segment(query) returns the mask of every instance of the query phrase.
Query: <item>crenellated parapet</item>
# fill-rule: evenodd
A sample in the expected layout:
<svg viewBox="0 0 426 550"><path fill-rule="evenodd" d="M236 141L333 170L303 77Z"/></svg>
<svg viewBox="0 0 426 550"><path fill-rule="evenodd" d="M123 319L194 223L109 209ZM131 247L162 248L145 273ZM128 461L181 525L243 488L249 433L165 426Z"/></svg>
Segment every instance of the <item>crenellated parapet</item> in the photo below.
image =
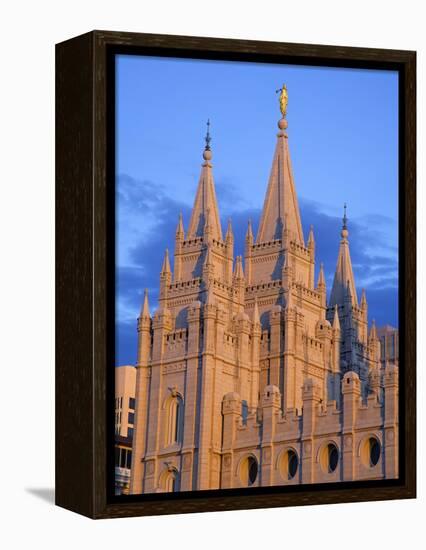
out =
<svg viewBox="0 0 426 550"><path fill-rule="evenodd" d="M373 395L365 403L361 400L360 383L357 373L347 373L341 382L342 406L338 408L336 400L323 402L319 385L313 379L307 379L303 387L303 408L300 413L295 409L282 410L280 390L275 386L271 385L264 388L257 412L253 411L247 420L243 421L240 396L236 393L226 395L223 402L225 452L231 459L235 467L247 456L267 456L258 464L260 485L269 485L291 483L328 482L367 478L384 478L386 470L394 466L396 447L394 436L397 431L397 423L392 421L392 436L386 438L385 406ZM384 400L395 406L395 398L393 394L395 373L389 372L387 380L388 386L384 386ZM290 449L296 454L297 466L291 473L283 467L284 454ZM231 472L227 472L227 486L242 486L237 467Z"/></svg>

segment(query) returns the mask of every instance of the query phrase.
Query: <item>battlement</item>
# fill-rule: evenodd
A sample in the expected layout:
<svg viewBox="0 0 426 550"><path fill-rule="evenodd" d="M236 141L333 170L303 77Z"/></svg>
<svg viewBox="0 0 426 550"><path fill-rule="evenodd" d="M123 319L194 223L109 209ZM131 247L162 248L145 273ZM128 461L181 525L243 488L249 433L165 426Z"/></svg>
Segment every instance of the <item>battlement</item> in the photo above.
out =
<svg viewBox="0 0 426 550"><path fill-rule="evenodd" d="M250 249L252 256L256 256L261 255L266 251L271 251L280 252L282 249L282 239L276 239L268 242L256 243L250 246Z"/></svg>
<svg viewBox="0 0 426 550"><path fill-rule="evenodd" d="M323 482L349 479L367 479L384 476L383 471L393 472L395 451L394 437L391 444L387 443L385 452L384 430L385 426L385 408L398 407L395 393L385 387L383 402L379 400L376 394L371 394L364 403L356 390L359 379L356 373L348 372L342 381L342 403L339 408L335 399L324 403L319 396L317 383L313 380L306 379L302 410L291 408L284 412L278 405L281 395L277 387L267 386L256 412L252 409L244 422L240 396L232 393L234 405L230 416L225 417L224 434L233 424L237 428L232 432L231 439L227 436L227 442L235 464L250 455L263 460L261 467L263 476L270 475L270 484L290 482ZM289 476L285 458L290 450L297 458L297 466L304 464L304 468L298 468ZM327 463L327 452L331 444L337 451L336 467L330 468ZM370 455L371 442L378 446L374 455ZM396 420L391 429L395 432L398 428ZM353 390L345 388L352 383L356 384ZM238 485L238 477L233 477L233 483Z"/></svg>

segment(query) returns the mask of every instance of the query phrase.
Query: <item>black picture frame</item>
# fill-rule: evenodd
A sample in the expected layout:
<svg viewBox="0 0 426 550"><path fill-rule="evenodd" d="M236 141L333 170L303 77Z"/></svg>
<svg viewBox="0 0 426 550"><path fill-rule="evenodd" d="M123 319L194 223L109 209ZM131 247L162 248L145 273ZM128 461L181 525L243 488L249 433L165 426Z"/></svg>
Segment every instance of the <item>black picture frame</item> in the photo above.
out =
<svg viewBox="0 0 426 550"><path fill-rule="evenodd" d="M92 518L104 518L317 504L411 498L416 497L416 52L359 48L101 31L94 31L56 45L56 504ZM185 493L114 496L112 488L114 445L114 336L115 332L114 297L115 174L114 133L114 56L123 53L176 57L396 70L399 74L399 240L400 381L399 403L400 433L400 477L395 480L342 482L338 483L189 492Z"/></svg>

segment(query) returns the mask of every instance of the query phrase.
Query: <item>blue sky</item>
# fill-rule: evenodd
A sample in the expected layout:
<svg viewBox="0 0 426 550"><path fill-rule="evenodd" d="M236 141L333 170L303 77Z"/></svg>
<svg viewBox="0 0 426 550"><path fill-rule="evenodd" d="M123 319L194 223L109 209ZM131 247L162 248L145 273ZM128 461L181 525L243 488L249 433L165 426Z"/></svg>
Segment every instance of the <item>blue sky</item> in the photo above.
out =
<svg viewBox="0 0 426 550"><path fill-rule="evenodd" d="M135 363L136 357L136 320L144 287L149 288L151 309L155 309L158 292L159 272L165 247L173 250L175 229L179 212L183 213L186 229L200 173L207 117L211 122L213 167L222 226L231 216L236 239L235 254L242 253L247 220L251 216L256 230L270 171L280 113L275 90L286 82L289 95L287 118L290 150L305 237L313 223L317 246L317 266L324 261L328 293L331 287L338 251L343 203L348 204L350 246L357 288L366 287L370 319L375 318L378 324L398 325L397 293L398 215L398 77L396 72L366 70L157 58L138 56L118 56L116 64L117 86L116 153L117 237L116 241L117 291L117 364Z"/></svg>

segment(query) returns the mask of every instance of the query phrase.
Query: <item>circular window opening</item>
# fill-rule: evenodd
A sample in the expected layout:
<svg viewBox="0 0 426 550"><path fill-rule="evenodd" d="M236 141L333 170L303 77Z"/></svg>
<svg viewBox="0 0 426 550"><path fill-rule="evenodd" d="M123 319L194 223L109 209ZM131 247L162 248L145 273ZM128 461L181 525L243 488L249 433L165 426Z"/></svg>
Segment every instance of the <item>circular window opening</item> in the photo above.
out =
<svg viewBox="0 0 426 550"><path fill-rule="evenodd" d="M320 460L321 466L324 472L333 473L336 469L338 465L339 457L338 449L333 443L329 443L328 445L324 447L321 453Z"/></svg>
<svg viewBox="0 0 426 550"><path fill-rule="evenodd" d="M284 453L281 464L281 473L283 478L289 480L293 479L297 473L298 467L298 457L295 451L291 449Z"/></svg>
<svg viewBox="0 0 426 550"><path fill-rule="evenodd" d="M370 459L370 463L371 467L376 466L379 461L381 452L380 444L376 438L370 438L369 441Z"/></svg>
<svg viewBox="0 0 426 550"><path fill-rule="evenodd" d="M380 459L381 453L381 446L379 441L374 437L369 437L365 442L362 448L361 453L361 457L364 464L368 467L373 467L377 465Z"/></svg>
<svg viewBox="0 0 426 550"><path fill-rule="evenodd" d="M249 456L242 462L241 466L240 475L242 484L246 486L251 486L256 480L258 472L258 466L257 462L255 458L251 456Z"/></svg>

